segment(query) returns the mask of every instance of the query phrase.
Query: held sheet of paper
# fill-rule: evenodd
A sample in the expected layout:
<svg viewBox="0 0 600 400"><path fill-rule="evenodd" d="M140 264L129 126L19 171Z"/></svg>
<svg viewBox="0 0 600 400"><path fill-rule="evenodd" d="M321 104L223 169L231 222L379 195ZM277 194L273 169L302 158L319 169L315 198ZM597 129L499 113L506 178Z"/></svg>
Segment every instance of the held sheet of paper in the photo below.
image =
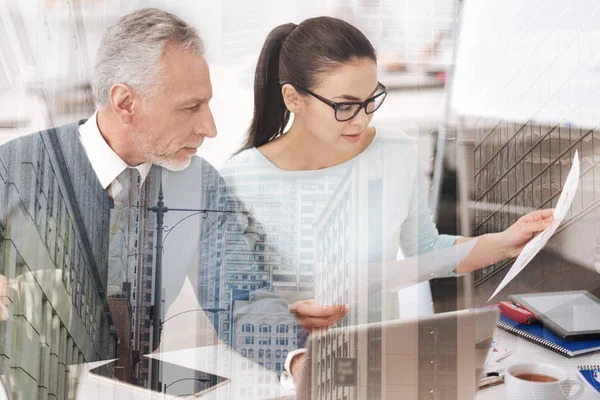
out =
<svg viewBox="0 0 600 400"><path fill-rule="evenodd" d="M577 191L580 173L580 167L578 153L576 150L571 169L566 180L561 194L554 212L554 219L551 225L542 232L534 237L523 249L511 268L490 298L488 302L493 298L513 279L519 274L544 246L560 225L571 205Z"/></svg>

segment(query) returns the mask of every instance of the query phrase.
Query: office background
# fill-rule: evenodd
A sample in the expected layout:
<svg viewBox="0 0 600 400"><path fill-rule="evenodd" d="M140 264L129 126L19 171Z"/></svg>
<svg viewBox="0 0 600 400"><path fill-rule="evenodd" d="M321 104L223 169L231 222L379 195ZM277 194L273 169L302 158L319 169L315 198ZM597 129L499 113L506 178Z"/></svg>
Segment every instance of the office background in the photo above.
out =
<svg viewBox="0 0 600 400"><path fill-rule="evenodd" d="M437 223L443 233L479 234L506 229L519 216L532 209L554 205L576 149L583 165L579 189L569 217L543 252L501 294L524 292L586 289L599 295L600 231L597 214L600 201L600 134L593 124L581 125L569 120L557 121L546 116L533 118L513 113L488 114L464 106L454 113L449 102L457 88L452 86L452 69L461 41L454 41L460 34L463 2L450 0L312 0L308 1L228 0L217 2L149 0L27 0L19 2L0 0L0 144L22 135L89 117L94 111L90 85L93 57L104 30L122 15L141 7L158 7L183 15L198 28L207 48L215 95L212 106L220 136L201 147L200 155L220 167L238 147L251 117L253 72L257 54L268 31L278 24L324 14L339 16L359 26L375 44L380 58L380 80L392 89L384 107L375 115L374 124L402 129L418 139L421 166L431 181L431 195L436 201ZM140 271L131 282L138 299L129 323L134 337L130 351L146 352L152 336L145 323L152 300L153 215L141 217L138 229L147 233L133 254L126 262ZM484 304L510 266L509 262L490 267L459 280L437 280L432 283L436 312ZM549 2L545 5L573 20L585 5L592 7L582 27L595 26L597 14L591 2L571 3ZM143 361L136 367L129 367L140 385L147 377L149 365ZM527 9L504 16L508 27L516 21L526 22ZM516 70L529 59L524 52L512 58ZM490 45L488 59L508 57ZM157 187L150 185L143 198L156 198ZM542 28L560 30L560 25L550 23ZM498 43L506 32L500 30L493 39ZM587 83L595 90L599 83L591 78ZM558 56L569 42L556 48ZM573 39L572 43L586 44L584 40ZM520 77L535 80L535 74ZM40 195L47 199L49 190Z"/></svg>

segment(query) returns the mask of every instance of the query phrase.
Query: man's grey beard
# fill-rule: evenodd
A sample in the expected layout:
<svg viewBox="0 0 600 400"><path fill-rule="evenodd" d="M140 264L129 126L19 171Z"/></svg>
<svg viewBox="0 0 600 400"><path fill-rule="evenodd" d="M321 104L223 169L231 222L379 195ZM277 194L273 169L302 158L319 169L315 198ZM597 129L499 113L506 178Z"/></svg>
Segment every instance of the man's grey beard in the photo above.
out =
<svg viewBox="0 0 600 400"><path fill-rule="evenodd" d="M191 156L186 158L184 161L179 161L175 159L175 155L170 157L157 155L150 152L143 152L151 163L158 166L168 169L168 170L176 172L184 170L191 164Z"/></svg>
<svg viewBox="0 0 600 400"><path fill-rule="evenodd" d="M191 156L184 161L177 161L172 159L159 157L150 156L149 158L152 164L162 167L175 172L182 171L189 167L191 163Z"/></svg>
<svg viewBox="0 0 600 400"><path fill-rule="evenodd" d="M175 155L171 157L157 155L152 153L151 148L142 138L140 134L134 133L133 136L135 144L139 152L147 157L148 160L153 164L167 169L171 171L178 172L186 169L191 163L191 157L189 157L184 161L178 161L174 159Z"/></svg>

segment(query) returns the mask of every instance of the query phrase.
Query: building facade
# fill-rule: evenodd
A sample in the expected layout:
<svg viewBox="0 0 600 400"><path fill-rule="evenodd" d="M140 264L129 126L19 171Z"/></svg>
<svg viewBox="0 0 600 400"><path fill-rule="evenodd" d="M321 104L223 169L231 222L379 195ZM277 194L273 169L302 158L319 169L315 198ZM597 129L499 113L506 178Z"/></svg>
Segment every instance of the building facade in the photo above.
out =
<svg viewBox="0 0 600 400"><path fill-rule="evenodd" d="M155 214L146 208L155 205L157 201L161 179L159 169L153 167L141 188L136 206L139 213L135 231L136 237L134 244L134 267L129 270L131 274L132 290L131 300L132 304L131 337L133 356L133 384L149 388L150 380L151 361L142 355L152 353L152 315L154 301L153 297L155 265L155 250L156 218Z"/></svg>
<svg viewBox="0 0 600 400"><path fill-rule="evenodd" d="M10 390L17 398L36 398L54 395L58 398L66 398L74 392L77 379L73 365L115 357L117 339L106 295L108 259L108 207L103 211L101 203L94 205L94 192L85 180L74 180L61 173L57 154L67 157L75 157L65 148L57 148L59 142L50 140L48 135L21 139L2 151L0 169L0 256L3 275L9 280L8 319L0 325L1 370L6 382L10 382ZM98 374L113 376L112 364L100 367Z"/></svg>
<svg viewBox="0 0 600 400"><path fill-rule="evenodd" d="M350 307L350 311L338 325L342 328L381 320L381 305L377 299L365 294L370 290L376 293L381 283L381 276L376 264L381 261L381 238L376 236L381 232L377 225L381 220L381 176L371 176L367 187L360 187L360 164L356 164L346 174L315 222L317 248L316 261L320 266L315 275L315 297L325 304L354 304L358 298L367 298L366 304L361 304L357 307ZM371 331L371 336L340 334L335 340L315 337L315 342L318 352L313 368L312 390L321 397L327 396L336 399L379 398L380 394L378 388L381 382L381 331ZM368 354L369 368L361 368L358 379L361 384L357 387L344 387L336 388L333 382L333 358L355 358L364 357ZM353 218L360 206L368 208L368 213L374 215L367 220ZM370 270L360 269L355 267L363 256L368 256ZM357 246L355 232L364 232L363 236L367 241L367 246ZM366 250L369 254L358 254Z"/></svg>
<svg viewBox="0 0 600 400"><path fill-rule="evenodd" d="M132 337L132 327L131 323L132 317L132 311L130 299L130 291L126 290L121 294L114 294L109 297L108 301L116 331L116 336L118 341L116 353L116 359L114 369L114 377L122 382L133 383L133 353L131 335Z"/></svg>

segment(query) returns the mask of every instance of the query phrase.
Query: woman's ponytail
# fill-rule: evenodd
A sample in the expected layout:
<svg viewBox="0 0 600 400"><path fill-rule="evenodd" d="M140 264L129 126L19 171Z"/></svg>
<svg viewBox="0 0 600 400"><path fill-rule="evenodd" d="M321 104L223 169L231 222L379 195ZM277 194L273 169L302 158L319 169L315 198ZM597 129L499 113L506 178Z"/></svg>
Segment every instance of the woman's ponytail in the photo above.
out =
<svg viewBox="0 0 600 400"><path fill-rule="evenodd" d="M289 120L290 114L285 105L281 91L281 86L279 82L279 66L281 50L285 40L297 26L295 24L289 23L277 27L270 32L266 39L258 60L255 74L254 95L254 112L252 122L249 129L247 138L242 150L261 146L283 132Z"/></svg>

